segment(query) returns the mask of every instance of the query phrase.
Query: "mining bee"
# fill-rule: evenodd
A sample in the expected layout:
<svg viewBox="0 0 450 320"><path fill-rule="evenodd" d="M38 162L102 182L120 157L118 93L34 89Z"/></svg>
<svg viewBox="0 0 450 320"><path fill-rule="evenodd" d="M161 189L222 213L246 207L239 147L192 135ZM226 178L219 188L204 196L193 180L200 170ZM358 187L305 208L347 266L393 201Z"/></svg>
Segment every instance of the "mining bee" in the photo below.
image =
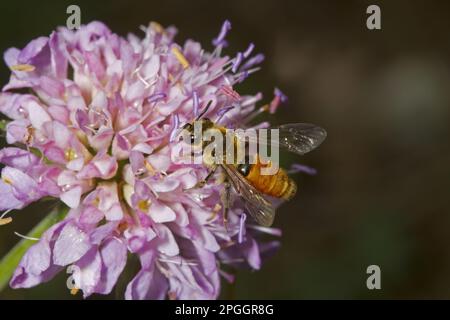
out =
<svg viewBox="0 0 450 320"><path fill-rule="evenodd" d="M204 163L210 170L205 179L199 183L197 187L202 187L214 173L218 167L221 167L225 175L225 190L222 201L224 206L223 217L226 226L230 195L230 185L244 200L245 206L248 212L258 224L268 227L272 225L275 215L275 210L271 202L265 197L268 196L288 200L294 196L297 190L296 184L288 175L285 170L278 168L274 174L268 175L262 175L261 170L270 164L261 162L258 154L248 155L247 153L245 162L237 162L235 157L231 160L224 157L220 163L214 163L203 155ZM276 142L278 146L296 154L303 155L311 151L320 145L326 137L326 131L322 128L308 123L293 123L271 128L278 129L279 138ZM213 129L226 136L227 128L199 115L194 121L185 124L182 129L186 130L190 136L190 143L194 144L196 140L195 125L201 125L202 132ZM235 135L232 140L235 145L248 142L241 142L241 137ZM209 143L200 140L199 148L204 150Z"/></svg>

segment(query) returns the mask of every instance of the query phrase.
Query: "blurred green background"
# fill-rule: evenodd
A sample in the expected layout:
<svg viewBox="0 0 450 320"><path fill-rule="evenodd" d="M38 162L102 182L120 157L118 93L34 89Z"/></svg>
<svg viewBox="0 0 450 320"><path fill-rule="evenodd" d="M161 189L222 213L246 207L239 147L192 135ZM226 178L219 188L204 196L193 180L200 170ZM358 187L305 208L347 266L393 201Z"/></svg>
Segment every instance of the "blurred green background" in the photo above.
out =
<svg viewBox="0 0 450 320"><path fill-rule="evenodd" d="M299 161L319 169L317 176L295 176L300 188L298 196L280 209L275 225L283 229L282 249L265 264L260 272L239 272L235 286L225 286L223 297L266 299L341 298L450 298L450 158L449 137L450 111L450 1L281 1L277 0L225 1L123 1L2 1L0 5L0 52L12 46L22 47L35 37L49 34L56 26L66 24L68 4L81 6L83 24L96 19L103 21L115 32L125 36L128 31L140 34L138 27L153 20L165 25L174 24L179 28L178 43L192 37L211 49L211 39L216 36L224 19L231 19L233 29L228 38L230 45L226 52L231 54L246 47L249 41L255 42L258 50L266 54L263 70L252 77L238 90L254 93L261 90L269 100L274 86L280 87L290 98L289 104L281 107L277 116L268 118L274 123L293 122L312 122L327 128L328 138L318 150L302 158L284 158L285 162ZM13 232L27 233L45 213L45 205L34 205L25 211L15 214L14 222L0 229L0 256L4 255L19 239ZM0 299L73 299L64 285L67 275L61 274L56 280L31 290L3 290ZM366 9L369 4L379 4L382 14L382 31L369 31L366 27ZM381 266L381 290L367 290L366 285L366 267L372 264ZM9 72L3 62L0 66L0 84L6 83Z"/></svg>

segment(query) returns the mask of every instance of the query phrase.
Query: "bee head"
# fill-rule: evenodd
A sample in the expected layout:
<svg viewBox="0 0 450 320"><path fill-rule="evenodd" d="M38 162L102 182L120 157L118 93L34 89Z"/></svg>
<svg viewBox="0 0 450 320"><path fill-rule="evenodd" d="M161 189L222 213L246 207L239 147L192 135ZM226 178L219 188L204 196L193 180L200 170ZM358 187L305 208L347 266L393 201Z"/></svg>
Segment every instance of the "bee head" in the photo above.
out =
<svg viewBox="0 0 450 320"><path fill-rule="evenodd" d="M195 120L189 123L186 123L182 128L182 129L188 131L186 132L190 135L190 139L191 143L195 143L193 142L196 141L196 136L199 132L195 128L200 126L202 135L205 131L214 127L214 123L209 119L208 118L204 118L199 120Z"/></svg>
<svg viewBox="0 0 450 320"><path fill-rule="evenodd" d="M190 137L190 142L193 143L194 143L195 139L194 129L194 125L195 121L191 123L187 123L181 128L184 130L186 130Z"/></svg>
<svg viewBox="0 0 450 320"><path fill-rule="evenodd" d="M202 124L202 131L204 131L208 129L209 129L214 126L214 123L208 118L202 118L204 119L200 120Z"/></svg>
<svg viewBox="0 0 450 320"><path fill-rule="evenodd" d="M183 130L187 130L189 132L193 132L194 128L194 127L193 123L186 123L182 128Z"/></svg>

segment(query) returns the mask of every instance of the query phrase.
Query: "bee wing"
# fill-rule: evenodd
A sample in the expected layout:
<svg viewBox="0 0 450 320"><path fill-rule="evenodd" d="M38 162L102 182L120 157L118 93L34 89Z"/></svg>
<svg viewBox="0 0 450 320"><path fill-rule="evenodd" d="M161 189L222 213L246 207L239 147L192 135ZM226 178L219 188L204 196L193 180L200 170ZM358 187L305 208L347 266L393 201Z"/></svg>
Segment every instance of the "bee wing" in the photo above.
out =
<svg viewBox="0 0 450 320"><path fill-rule="evenodd" d="M257 190L240 174L237 172L235 167L231 165L224 164L222 166L227 176L229 177L232 184L237 193L243 197L245 201L245 205L248 212L258 224L266 227L270 227L273 223L275 216L275 210L270 202Z"/></svg>
<svg viewBox="0 0 450 320"><path fill-rule="evenodd" d="M325 139L327 135L326 131L322 128L318 126L312 124L302 123L296 123L294 124L287 124L277 127L279 130L279 142L280 146L285 148L289 151L301 155L303 155L311 151L319 146Z"/></svg>
<svg viewBox="0 0 450 320"><path fill-rule="evenodd" d="M260 141L261 139L256 139L259 141L253 141L256 137L247 137L244 135L237 135L238 139L243 142L246 138L250 142L261 144L272 145L272 147L280 147L297 154L303 155L318 147L325 139L327 135L326 131L322 128L313 124L303 123L294 123L292 124L286 124L271 128L269 129L278 129L279 137L278 141L268 138L267 141Z"/></svg>

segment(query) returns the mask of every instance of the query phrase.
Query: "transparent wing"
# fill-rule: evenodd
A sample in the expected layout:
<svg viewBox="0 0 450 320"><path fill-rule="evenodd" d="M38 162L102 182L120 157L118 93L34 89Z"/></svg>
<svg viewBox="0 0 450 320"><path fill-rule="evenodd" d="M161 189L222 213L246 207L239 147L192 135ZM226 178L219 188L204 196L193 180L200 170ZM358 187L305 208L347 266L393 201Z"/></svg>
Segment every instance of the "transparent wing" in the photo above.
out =
<svg viewBox="0 0 450 320"><path fill-rule="evenodd" d="M307 153L318 147L325 139L327 135L326 131L322 128L312 124L300 123L290 124L282 125L278 127L279 131L279 141L280 147L285 147L288 151L302 155Z"/></svg>
<svg viewBox="0 0 450 320"><path fill-rule="evenodd" d="M303 123L295 123L293 124L286 124L271 128L269 129L278 129L279 138L275 139L271 135L267 140L259 139L259 135L244 135L239 133L235 136L242 142L247 141L251 143L257 143L259 144L263 143L267 145L272 145L272 147L279 147L300 155L303 155L318 147L325 139L327 135L326 131L322 128L313 124Z"/></svg>
<svg viewBox="0 0 450 320"><path fill-rule="evenodd" d="M223 164L222 167L229 178L234 188L238 194L244 198L245 205L249 213L257 223L263 226L270 227L273 223L275 216L275 210L270 202L257 190L241 175L237 172L234 166Z"/></svg>

